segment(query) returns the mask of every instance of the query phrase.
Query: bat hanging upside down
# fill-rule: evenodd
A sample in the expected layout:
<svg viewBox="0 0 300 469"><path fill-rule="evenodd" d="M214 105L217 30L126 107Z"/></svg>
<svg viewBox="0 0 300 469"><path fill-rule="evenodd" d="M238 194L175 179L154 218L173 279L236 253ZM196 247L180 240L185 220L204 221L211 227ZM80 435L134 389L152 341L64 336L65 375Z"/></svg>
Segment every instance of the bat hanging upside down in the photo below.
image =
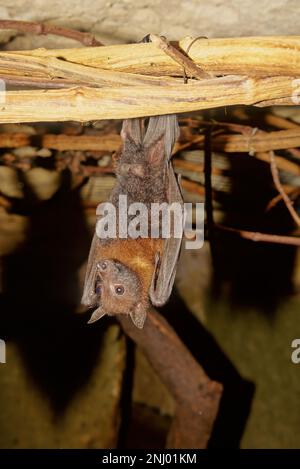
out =
<svg viewBox="0 0 300 469"><path fill-rule="evenodd" d="M158 226L159 233L158 237L151 237L153 220L147 214L148 237L130 237L124 238L119 236L103 239L95 231L90 251L85 279L82 303L90 307L96 307L88 323L92 323L105 315L129 314L136 327L143 328L147 312L151 303L156 306L161 306L167 302L172 290L181 243L181 236L162 237L162 227ZM123 122L121 134L123 145L116 163L117 182L108 200L116 210L116 221L122 209L119 195L127 197L127 204L142 203L150 210L151 204L172 203L176 202L183 208L183 202L178 182L170 160L172 149L180 131L175 114L141 119L128 119ZM101 204L97 207L97 223L101 218L98 208ZM128 225L132 220L132 216L128 215ZM158 223L162 223L161 216Z"/></svg>

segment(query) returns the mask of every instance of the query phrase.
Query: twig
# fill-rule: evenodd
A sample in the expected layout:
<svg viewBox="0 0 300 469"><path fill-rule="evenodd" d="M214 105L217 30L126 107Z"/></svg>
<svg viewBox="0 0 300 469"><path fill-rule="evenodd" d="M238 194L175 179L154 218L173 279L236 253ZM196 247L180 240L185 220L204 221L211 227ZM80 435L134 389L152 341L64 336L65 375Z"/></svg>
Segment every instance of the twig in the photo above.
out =
<svg viewBox="0 0 300 469"><path fill-rule="evenodd" d="M74 135L58 134L30 135L22 133L0 133L0 148L16 148L24 146L42 147L61 151L76 150L98 152L98 151L111 153L117 150L122 142L114 128L107 132L98 131L95 135ZM221 130L212 131L213 138L211 143L212 150L219 151L235 150L235 152L241 152L245 150L245 144L249 151L249 144L252 148L263 147L282 147L294 145L297 137L300 140L300 130L296 135L294 129L292 135L288 134L282 135L281 131L259 134L259 138L260 144L256 146L256 139L258 135L253 136L250 143L246 133L248 128L253 131L252 127L241 126L245 136L228 134L222 136L222 141L227 143L221 145L218 134ZM275 155L276 164L278 169L286 171L296 175L300 175L300 167L298 163L290 161L282 156ZM204 135L198 135L190 137L190 133L184 137L192 140L187 142L182 141L175 145L173 155L193 145L203 148ZM270 164L270 160L268 152L259 151L252 155L256 158ZM196 170L196 167L192 169L191 163L175 159L174 162L179 167L185 166L186 169ZM296 149L290 149L291 154L296 158L300 158L300 154L298 154ZM219 123L209 123L209 127L222 125ZM217 168L213 168L213 173L217 175ZM198 121L198 126L202 125L202 121Z"/></svg>
<svg viewBox="0 0 300 469"><path fill-rule="evenodd" d="M150 37L151 41L162 50L170 57L183 67L184 72L188 71L191 77L194 77L200 79L205 79L211 78L211 75L204 71L199 67L187 56L174 47L164 38L155 34L151 34Z"/></svg>
<svg viewBox="0 0 300 469"><path fill-rule="evenodd" d="M264 118L265 123L274 127L281 129L300 129L300 125L290 120L274 114L270 113L265 113Z"/></svg>
<svg viewBox="0 0 300 469"><path fill-rule="evenodd" d="M283 186L284 190L289 196L290 197L296 197L298 196L300 192L300 188L298 186L297 188L290 186ZM266 212L270 210L276 206L282 199L282 195L280 194L278 194L268 202L266 209Z"/></svg>
<svg viewBox="0 0 300 469"><path fill-rule="evenodd" d="M12 205L11 201L5 195L0 192L0 207L4 208L7 211L11 209Z"/></svg>
<svg viewBox="0 0 300 469"><path fill-rule="evenodd" d="M278 170L276 163L275 156L273 151L269 152L270 161L270 165L271 173L273 178L274 184L279 193L280 193L285 204L292 217L297 225L300 226L300 218L294 208L291 201L288 196L284 190L280 181Z"/></svg>
<svg viewBox="0 0 300 469"><path fill-rule="evenodd" d="M198 195L203 196L205 195L205 191L204 187L203 187L197 183L184 178L181 178L181 184L182 188L188 192L190 192Z"/></svg>
<svg viewBox="0 0 300 469"><path fill-rule="evenodd" d="M31 136L25 133L19 132L13 133L9 133L4 132L0 133L0 148L17 148L25 146L29 146L31 142Z"/></svg>
<svg viewBox="0 0 300 469"><path fill-rule="evenodd" d="M81 176L88 177L96 176L106 174L114 174L114 168L111 166L95 166L80 164L74 166L73 158L68 160L67 157L65 161L56 161L54 165L56 170L60 172L68 168L72 174ZM31 159L23 158L24 159L11 161L7 166L22 170L23 171L27 171L36 166L34 164Z"/></svg>
<svg viewBox="0 0 300 469"><path fill-rule="evenodd" d="M177 405L174 417L168 437L167 448L206 448L209 440L217 413L222 392L222 385L209 379L201 366L194 358L168 323L158 312L150 310L143 330L138 330L125 315L118 315L118 319L127 335L142 349L151 364L172 395Z"/></svg>
<svg viewBox="0 0 300 469"><path fill-rule="evenodd" d="M262 242L287 245L300 246L300 237L296 237L280 235L263 233L259 232L255 232L243 230L238 229L225 226L221 224L215 224L215 228L225 231L231 232L238 235L243 238L250 240L254 242Z"/></svg>
<svg viewBox="0 0 300 469"><path fill-rule="evenodd" d="M300 150L296 148L291 148L288 150L291 155L296 158L300 160Z"/></svg>
<svg viewBox="0 0 300 469"><path fill-rule="evenodd" d="M299 164L293 162L281 156L275 155L275 159L278 169L289 172L290 173L299 176L300 174L300 168ZM270 164L270 161L269 152L257 152L252 156L259 160L266 162L268 164Z"/></svg>
<svg viewBox="0 0 300 469"><path fill-rule="evenodd" d="M239 126L235 125L233 126L227 126L233 131L238 131L239 133L244 128L243 134L235 134L235 135L227 133L216 137L213 142L213 149L217 151L236 152L247 152L252 151L257 152L292 148L300 146L300 128L296 129L279 130L277 131L267 132L259 130L249 140L249 134L246 129L250 129L253 134L253 127Z"/></svg>
<svg viewBox="0 0 300 469"><path fill-rule="evenodd" d="M92 35L90 33L86 33L71 29L43 23L22 21L16 20L0 20L0 29L11 29L27 33L39 35L45 35L50 34L67 38L75 40L81 43L86 46L103 46L103 44L99 41Z"/></svg>
<svg viewBox="0 0 300 469"><path fill-rule="evenodd" d="M204 166L201 164L192 162L177 158L173 158L173 164L176 170L177 169L184 170L201 174L204 172ZM211 171L213 175L218 175L223 174L223 170L219 168L214 168L212 167Z"/></svg>
<svg viewBox="0 0 300 469"><path fill-rule="evenodd" d="M97 166L82 164L87 155L78 150L76 152L70 151L71 152L66 151L63 155L54 155L54 166L57 171L60 172L68 168L72 174L86 177L99 176L105 174L115 174L115 168L110 163L105 166ZM35 158L40 155L36 152L33 157L31 154L30 156L18 157L11 153L4 153L0 158L0 162L3 162L6 166L18 169L22 171L27 171L35 167L34 157ZM185 178L181 178L181 185L185 191L202 196L205 194L205 190L200 184ZM187 163L189 170L200 171L199 166L193 163L181 161L178 160L178 163ZM97 160L101 158L97 153ZM177 165L175 161L175 169ZM91 154L88 156L92 156L92 152Z"/></svg>
<svg viewBox="0 0 300 469"><path fill-rule="evenodd" d="M121 143L121 139L119 135L115 133L112 133L107 135L88 135L70 136L62 134L61 135L49 134L45 134L42 138L42 146L46 148L60 150L60 151L71 150L78 150L85 151L83 150L98 151L116 151L119 147Z"/></svg>

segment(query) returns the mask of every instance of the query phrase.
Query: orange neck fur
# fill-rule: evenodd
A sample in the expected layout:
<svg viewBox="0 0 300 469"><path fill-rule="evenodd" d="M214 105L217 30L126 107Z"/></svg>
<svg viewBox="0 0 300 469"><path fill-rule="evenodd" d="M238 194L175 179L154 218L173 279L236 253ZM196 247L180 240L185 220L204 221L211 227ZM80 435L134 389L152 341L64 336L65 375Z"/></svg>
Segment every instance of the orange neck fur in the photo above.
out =
<svg viewBox="0 0 300 469"><path fill-rule="evenodd" d="M137 273L143 284L143 291L148 292L152 279L155 262L155 255L157 252L161 253L162 251L163 239L141 238L137 239L117 239L106 245L103 245L101 249L101 256L104 258L116 259L126 265L136 273Z"/></svg>

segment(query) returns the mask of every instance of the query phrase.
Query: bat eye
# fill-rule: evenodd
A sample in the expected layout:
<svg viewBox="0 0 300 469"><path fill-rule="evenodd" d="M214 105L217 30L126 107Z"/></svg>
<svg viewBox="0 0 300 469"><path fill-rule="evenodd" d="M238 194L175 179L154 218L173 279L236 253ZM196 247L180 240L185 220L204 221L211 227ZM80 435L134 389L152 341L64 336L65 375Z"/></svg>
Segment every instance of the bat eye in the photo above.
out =
<svg viewBox="0 0 300 469"><path fill-rule="evenodd" d="M101 283L99 278L98 277L95 283L95 293L98 295L102 294L101 293Z"/></svg>
<svg viewBox="0 0 300 469"><path fill-rule="evenodd" d="M115 286L115 291L117 295L123 295L125 290L124 291L124 287L121 285L117 285L119 286Z"/></svg>
<svg viewBox="0 0 300 469"><path fill-rule="evenodd" d="M102 270L102 271L107 269L107 263L104 261L100 262L98 262L97 265L98 269Z"/></svg>

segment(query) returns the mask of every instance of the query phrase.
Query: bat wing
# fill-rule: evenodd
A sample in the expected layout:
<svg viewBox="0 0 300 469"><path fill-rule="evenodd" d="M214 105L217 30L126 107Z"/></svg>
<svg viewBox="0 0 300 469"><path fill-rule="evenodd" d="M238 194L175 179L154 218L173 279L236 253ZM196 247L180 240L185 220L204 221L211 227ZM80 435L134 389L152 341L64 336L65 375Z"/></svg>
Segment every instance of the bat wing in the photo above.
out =
<svg viewBox="0 0 300 469"><path fill-rule="evenodd" d="M166 239L164 243L163 252L161 256L157 253L155 261L155 268L149 292L150 298L154 306L161 306L165 304L169 298L171 294L175 278L177 266L182 240L184 218L183 205L183 201L179 183L180 182L175 175L171 162L168 162L168 201L170 205L174 202L179 203L182 211L182 216L181 237L176 237L172 236Z"/></svg>
<svg viewBox="0 0 300 469"><path fill-rule="evenodd" d="M98 237L96 228L92 241L89 254L87 265L86 273L84 283L83 293L81 303L89 307L98 306L99 299L99 295L96 293L95 288L97 277L97 263L101 257L101 248L103 248L104 239ZM108 219L104 215L106 210L104 205L106 204L100 203L97 208L96 213L96 226L97 228L97 223L104 219ZM114 219L110 218L111 222L109 223L113 223ZM113 213L108 216L114 216Z"/></svg>
<svg viewBox="0 0 300 469"><path fill-rule="evenodd" d="M95 233L93 237L89 254L86 272L85 276L83 293L81 301L82 304L87 306L92 307L97 305L97 296L95 291L95 287L97 271L96 267L98 255L97 254L100 248L100 240Z"/></svg>

